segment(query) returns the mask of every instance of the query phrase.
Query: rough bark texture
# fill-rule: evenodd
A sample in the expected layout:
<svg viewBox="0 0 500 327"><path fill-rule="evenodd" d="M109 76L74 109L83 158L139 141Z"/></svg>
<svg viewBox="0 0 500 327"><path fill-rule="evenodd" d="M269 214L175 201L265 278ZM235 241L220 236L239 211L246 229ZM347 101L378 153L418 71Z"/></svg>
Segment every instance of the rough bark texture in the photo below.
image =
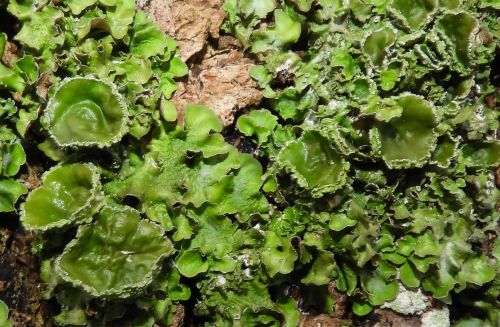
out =
<svg viewBox="0 0 500 327"><path fill-rule="evenodd" d="M421 327L422 324L420 316L406 316L390 310L378 309L366 317L360 317L353 319L341 319L336 317L332 317L326 314L312 315L302 315L299 322L299 327L349 327L353 326L362 327Z"/></svg>
<svg viewBox="0 0 500 327"><path fill-rule="evenodd" d="M173 320L171 325L168 326L172 327L181 327L184 325L185 315L185 309L183 305L179 304L180 305L176 305L176 310L174 315Z"/></svg>
<svg viewBox="0 0 500 327"><path fill-rule="evenodd" d="M26 172L22 173L21 174L19 178L23 181L23 183L30 191L40 186L41 184L41 178L44 171L44 169L42 166L32 165L28 164L27 167Z"/></svg>
<svg viewBox="0 0 500 327"><path fill-rule="evenodd" d="M241 52L232 49L227 51L217 52L203 60L191 70L187 81L179 83L179 88L174 97L173 101L178 108L183 108L186 103L201 103L210 107L220 118L225 126L231 125L234 121L234 115L237 111L255 104L259 103L261 99L261 94L256 85L249 75L249 71L253 64L251 60L245 58Z"/></svg>
<svg viewBox="0 0 500 327"><path fill-rule="evenodd" d="M390 310L381 309L377 309L365 317L357 317L352 314L347 295L339 291L333 281L328 284L328 292L335 302L332 316L325 314L305 314L300 317L299 327L349 327L353 326L360 327L421 327L421 316L408 316L400 314ZM294 291L290 295L300 302L301 294Z"/></svg>
<svg viewBox="0 0 500 327"><path fill-rule="evenodd" d="M337 318L345 318L348 312L347 311L347 307L348 303L347 302L348 298L346 294L341 292L336 288L336 284L333 281L328 284L328 291L330 296L335 300L334 311L333 315Z"/></svg>
<svg viewBox="0 0 500 327"><path fill-rule="evenodd" d="M188 77L179 82L179 89L174 95L173 101L180 112L186 103L199 103L209 106L221 119L225 127L234 122L234 114L239 110L258 104L262 97L255 81L251 79L249 72L253 64L252 60L245 58L242 52L238 49L240 43L235 39L228 36L221 36L219 28L226 15L220 8L224 1L220 0L138 0L137 4L138 8L147 12L152 19L157 22L163 30L177 40L183 60L187 61L190 67L190 72Z"/></svg>
<svg viewBox="0 0 500 327"><path fill-rule="evenodd" d="M19 229L14 231L4 228L0 228L0 299L6 302L10 310L10 318L16 327L47 327L52 326L50 320L46 302L42 299L39 289L38 265L37 261L30 252L30 247L32 240L31 235Z"/></svg>
<svg viewBox="0 0 500 327"><path fill-rule="evenodd" d="M420 317L408 316L401 315L394 312L390 310L376 310L375 314L379 320L374 324L367 325L367 326L380 327L421 327L421 321Z"/></svg>
<svg viewBox="0 0 500 327"><path fill-rule="evenodd" d="M219 28L226 15L220 8L224 1L222 0L139 0L135 2L139 9L146 11L153 20L159 25L162 30L176 39L180 49L182 59L186 61L203 49L209 35L216 40L219 36Z"/></svg>
<svg viewBox="0 0 500 327"><path fill-rule="evenodd" d="M307 315L301 316L298 327L348 327L352 326L352 322L347 320L337 319L339 318L333 318L325 314L318 315Z"/></svg>
<svg viewBox="0 0 500 327"><path fill-rule="evenodd" d="M3 54L1 60L7 67L12 67L14 63L19 57L19 50L17 46L14 43L7 41L5 45L4 53Z"/></svg>

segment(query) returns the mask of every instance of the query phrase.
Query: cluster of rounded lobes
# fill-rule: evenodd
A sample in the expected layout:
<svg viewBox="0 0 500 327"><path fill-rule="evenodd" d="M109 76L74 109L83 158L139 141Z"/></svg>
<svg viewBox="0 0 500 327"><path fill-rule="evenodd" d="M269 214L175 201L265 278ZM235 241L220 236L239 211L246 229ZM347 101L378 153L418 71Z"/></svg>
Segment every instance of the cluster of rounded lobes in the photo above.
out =
<svg viewBox="0 0 500 327"><path fill-rule="evenodd" d="M106 203L100 182L100 175L96 166L85 163L76 163L55 166L43 176L41 186L29 194L27 200L22 206L21 219L26 229L43 234L58 232L80 225L76 238L67 245L61 255L56 258L54 270L60 278L76 286L97 297L126 297L135 291L143 288L149 284L162 259L174 252L172 242L163 237L163 229L158 225L142 219L138 211L127 206Z"/></svg>

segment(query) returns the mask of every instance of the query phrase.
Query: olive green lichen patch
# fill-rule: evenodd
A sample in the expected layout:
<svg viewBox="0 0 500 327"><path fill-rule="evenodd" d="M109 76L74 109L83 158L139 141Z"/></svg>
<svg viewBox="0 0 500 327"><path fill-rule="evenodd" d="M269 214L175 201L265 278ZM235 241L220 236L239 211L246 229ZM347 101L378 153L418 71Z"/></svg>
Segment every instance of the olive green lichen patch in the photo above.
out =
<svg viewBox="0 0 500 327"><path fill-rule="evenodd" d="M498 320L496 291L498 276L497 259L484 255L478 244L490 244L489 232L495 240L497 234L499 189L494 177L499 161L497 134L499 114L494 105L495 89L490 78L498 41L498 22L493 18L495 5L490 1L399 0L381 1L285 1L268 2L262 13L242 10L234 4L246 1L226 1L227 19L223 26L257 56L258 64L252 74L261 87L265 100L261 108L240 117L237 127L258 145L255 155L268 164L263 190L281 210L270 215L270 224L263 223L258 226L267 239L276 240L266 253L276 253L274 261L266 258L267 275L279 276L279 285L301 285L301 292L314 294L314 304L308 304L307 294L302 305L326 314L331 313L328 300L318 295L328 290L320 287L331 281L351 299L353 313L362 317L381 305L409 312L397 299L400 286L423 293L452 305L456 302L476 312L461 321L492 325ZM302 23L299 39L285 45L267 29L280 25L290 25ZM484 301L474 302L468 298L480 284L491 294ZM249 125L264 109L271 113L267 124ZM263 36L266 30L266 47L255 48L256 35ZM297 257L281 237L292 239ZM285 12L288 20L276 19ZM419 301L419 313L425 309Z"/></svg>
<svg viewBox="0 0 500 327"><path fill-rule="evenodd" d="M49 102L45 112L48 128L55 142L61 146L92 146L103 147L108 146L119 141L127 131L128 117L128 110L123 98L118 92L115 86L109 83L91 78L74 78L62 82Z"/></svg>
<svg viewBox="0 0 500 327"><path fill-rule="evenodd" d="M431 105L421 98L411 95L404 95L395 100L395 105L401 108L401 116L392 118L390 121L378 124L377 128L382 158L390 168L405 168L422 166L428 159L435 145L436 139L435 127L437 126L434 110Z"/></svg>
<svg viewBox="0 0 500 327"><path fill-rule="evenodd" d="M141 219L139 213L131 208L115 206L106 206L101 210L93 224L81 226L75 240L66 247L65 251L57 261L57 267L63 279L97 297L126 297L143 291L152 281L162 259L170 255L174 251L171 242L162 236L161 228L153 223Z"/></svg>
<svg viewBox="0 0 500 327"><path fill-rule="evenodd" d="M282 151L279 156L278 160L281 166L290 171L292 175L297 181L300 186L310 190L313 196L319 196L325 192L332 192L342 187L346 180L346 171L349 166L328 142L319 134L315 132L306 132L299 140L289 143Z"/></svg>
<svg viewBox="0 0 500 327"><path fill-rule="evenodd" d="M458 326L494 326L499 319L498 304L498 218L499 112L495 106L495 70L499 32L496 2L483 0L344 0L226 0L222 8L228 13L221 29L237 38L257 64L250 70L264 97L259 107L244 113L234 127L225 128L209 108L194 103L177 109L170 100L177 87L176 79L188 74L188 66L181 61L175 42L142 12L137 12L133 0L10 1L0 8L19 24L14 40L19 52L0 30L0 210L7 226L15 226L18 211L24 227L35 234L32 250L41 257L42 295L54 304L54 323L63 326L149 326L175 324L185 308L189 321L212 326L296 326L305 322L301 315L337 316L341 307L346 317L366 315L382 306L410 314L423 314L424 324L448 324L448 305ZM166 12L194 17L183 2L165 3ZM430 303L442 303L442 310L425 311ZM217 40L217 27L210 26L210 36ZM219 46L231 38L219 37Z"/></svg>
<svg viewBox="0 0 500 327"><path fill-rule="evenodd" d="M103 197L100 181L100 177L96 167L90 164L71 164L65 165L57 166L45 174L42 179L42 186L31 192L23 205L21 219L26 228L39 231L45 231L56 228L60 228L87 222L92 218L92 216L98 209Z"/></svg>

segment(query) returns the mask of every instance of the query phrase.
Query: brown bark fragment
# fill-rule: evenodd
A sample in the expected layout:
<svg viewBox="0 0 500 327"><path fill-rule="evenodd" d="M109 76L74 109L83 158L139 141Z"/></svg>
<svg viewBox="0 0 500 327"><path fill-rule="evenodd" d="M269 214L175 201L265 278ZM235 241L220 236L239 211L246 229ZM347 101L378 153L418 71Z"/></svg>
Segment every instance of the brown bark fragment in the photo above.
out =
<svg viewBox="0 0 500 327"><path fill-rule="evenodd" d="M180 327L184 326L185 314L185 310L183 305L179 304L177 305L176 306L176 310L173 319L172 323L168 326L171 327Z"/></svg>
<svg viewBox="0 0 500 327"><path fill-rule="evenodd" d="M188 103L200 103L209 106L221 119L225 127L232 124L234 120L234 113L243 108L259 103L262 96L260 92L257 88L256 82L251 79L249 71L253 64L251 60L245 58L241 52L234 50L228 51L203 60L200 65L190 71L187 82L180 82L178 90L174 96L173 101L180 110Z"/></svg>
<svg viewBox="0 0 500 327"><path fill-rule="evenodd" d="M398 314L390 310L376 310L376 314L380 315L379 321L372 327L421 327L421 321L420 317L406 316Z"/></svg>
<svg viewBox="0 0 500 327"><path fill-rule="evenodd" d="M136 3L138 8L147 12L152 19L159 25L162 30L173 37L178 43L182 59L186 61L196 54L202 51L209 36L215 39L219 37L219 27L226 16L225 12L219 9L224 0L138 0Z"/></svg>
<svg viewBox="0 0 500 327"><path fill-rule="evenodd" d="M250 76L250 72L253 62L236 49L240 46L238 40L230 36L219 36L219 28L226 15L220 8L225 0L138 0L137 6L148 13L152 19L158 23L162 30L169 34L177 40L180 50L182 59L190 63L190 75L183 81L178 83L179 89L174 95L173 101L180 112L181 117L184 106L189 103L197 103L207 105L219 116L225 127L234 122L234 113L242 109L259 103L262 97L257 85Z"/></svg>
<svg viewBox="0 0 500 327"><path fill-rule="evenodd" d="M27 190L32 190L40 186L41 184L41 177L43 173L43 167L39 166L29 165L28 163L27 168L27 172L20 175L20 179L22 180L24 185L29 189Z"/></svg>
<svg viewBox="0 0 500 327"><path fill-rule="evenodd" d="M48 72L46 72L40 76L37 82L36 93L42 98L46 100L48 95L48 91L50 87L52 84L52 73Z"/></svg>
<svg viewBox="0 0 500 327"><path fill-rule="evenodd" d="M48 309L46 303L42 298L39 289L40 281L37 273L38 269L38 264L36 258L30 253L30 248L33 238L31 234L18 230L14 232L0 227L0 283L2 286L0 289L0 299L4 300L10 309L10 319L13 323L15 327L47 327L52 326L49 316Z"/></svg>
<svg viewBox="0 0 500 327"><path fill-rule="evenodd" d="M19 50L17 46L14 43L7 41L5 45L5 49L3 54L1 58L1 61L8 67L12 67L19 57Z"/></svg>
<svg viewBox="0 0 500 327"><path fill-rule="evenodd" d="M362 327L421 327L421 320L420 316L408 316L397 313L391 310L377 309L367 316L359 320L357 326Z"/></svg>
<svg viewBox="0 0 500 327"><path fill-rule="evenodd" d="M238 39L228 35L221 35L217 40L217 48L220 49L229 49L231 48L238 49L242 48L242 45Z"/></svg>
<svg viewBox="0 0 500 327"><path fill-rule="evenodd" d="M345 320L331 317L325 314L318 315L304 315L300 318L298 326L301 327L348 327L352 326L352 322L348 320Z"/></svg>
<svg viewBox="0 0 500 327"><path fill-rule="evenodd" d="M331 297L335 300L334 309L334 317L339 318L343 318L346 316L347 312L347 298L348 300L347 294L340 292L336 287L335 282L331 281L328 285L328 291Z"/></svg>

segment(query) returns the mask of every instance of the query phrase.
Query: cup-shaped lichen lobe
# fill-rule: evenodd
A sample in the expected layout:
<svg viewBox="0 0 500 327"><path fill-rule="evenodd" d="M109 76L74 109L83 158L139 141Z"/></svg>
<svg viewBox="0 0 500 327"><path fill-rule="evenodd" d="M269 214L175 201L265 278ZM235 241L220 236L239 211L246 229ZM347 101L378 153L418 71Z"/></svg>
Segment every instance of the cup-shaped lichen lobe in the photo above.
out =
<svg viewBox="0 0 500 327"><path fill-rule="evenodd" d="M396 99L396 104L402 108L401 116L394 118L388 122L381 122L376 125L379 132L380 138L382 157L390 168L406 168L422 166L429 157L431 152L435 146L437 137L435 130L437 123L432 105L420 97L410 94L406 94Z"/></svg>
<svg viewBox="0 0 500 327"><path fill-rule="evenodd" d="M82 226L79 231L75 240L67 246L66 250L58 260L57 265L63 278L78 287L97 297L106 296L120 297L143 291L146 286L152 281L153 275L159 266L161 259L171 254L173 250L171 242L162 236L162 229L157 225L141 219L139 212L131 208L122 206L107 206L97 215L95 223Z"/></svg>
<svg viewBox="0 0 500 327"><path fill-rule="evenodd" d="M456 139L447 134L438 138L436 148L432 155L432 163L433 163L442 168L447 168L450 164L452 158L456 155L458 142Z"/></svg>
<svg viewBox="0 0 500 327"><path fill-rule="evenodd" d="M472 143L465 145L462 149L462 154L464 158L466 165L470 167L494 167L500 165L500 141L484 141L482 142Z"/></svg>
<svg viewBox="0 0 500 327"><path fill-rule="evenodd" d="M352 83L350 89L350 93L353 98L359 101L363 101L367 100L370 95L374 94L376 89L376 85L371 80L364 78L356 78Z"/></svg>
<svg viewBox="0 0 500 327"><path fill-rule="evenodd" d="M48 172L44 177L42 181L43 185L30 193L23 207L21 218L25 227L29 229L40 230L46 230L51 228L67 226L75 220L81 219L85 220L87 211L93 211L90 207L96 205L95 200L98 200L100 192L100 186L99 177L94 166L87 164L72 164L68 165L58 166Z"/></svg>
<svg viewBox="0 0 500 327"><path fill-rule="evenodd" d="M320 193L323 191L334 191L342 186L345 182L345 177L348 164L336 150L332 147L331 143L317 132L313 131L306 131L302 137L298 140L289 144L280 154L280 160L282 164L290 170L301 186L314 190Z"/></svg>
<svg viewBox="0 0 500 327"><path fill-rule="evenodd" d="M391 4L393 12L395 10L396 15L403 19L405 24L412 29L415 30L423 26L429 19L430 15L434 12L437 7L437 0L393 0Z"/></svg>
<svg viewBox="0 0 500 327"><path fill-rule="evenodd" d="M386 56L386 49L394 43L396 39L396 34L393 29L389 27L384 28L376 31L367 36L363 46L363 51L370 59L372 63L376 66L381 66L383 63Z"/></svg>
<svg viewBox="0 0 500 327"><path fill-rule="evenodd" d="M49 102L47 109L48 127L52 136L57 143L62 146L82 145L87 146L97 146L101 147L108 146L120 140L127 130L128 116L127 108L123 99L112 83L90 78L74 78L63 81Z"/></svg>
<svg viewBox="0 0 500 327"><path fill-rule="evenodd" d="M439 6L443 7L443 8L451 10L453 9L457 9L461 4L462 0L439 0Z"/></svg>
<svg viewBox="0 0 500 327"><path fill-rule="evenodd" d="M444 37L446 42L455 54L455 58L459 65L463 67L468 67L471 60L470 56L472 45L472 40L474 33L478 27L478 22L474 17L467 13L458 13L456 14L447 14L441 18L437 25L438 28Z"/></svg>

